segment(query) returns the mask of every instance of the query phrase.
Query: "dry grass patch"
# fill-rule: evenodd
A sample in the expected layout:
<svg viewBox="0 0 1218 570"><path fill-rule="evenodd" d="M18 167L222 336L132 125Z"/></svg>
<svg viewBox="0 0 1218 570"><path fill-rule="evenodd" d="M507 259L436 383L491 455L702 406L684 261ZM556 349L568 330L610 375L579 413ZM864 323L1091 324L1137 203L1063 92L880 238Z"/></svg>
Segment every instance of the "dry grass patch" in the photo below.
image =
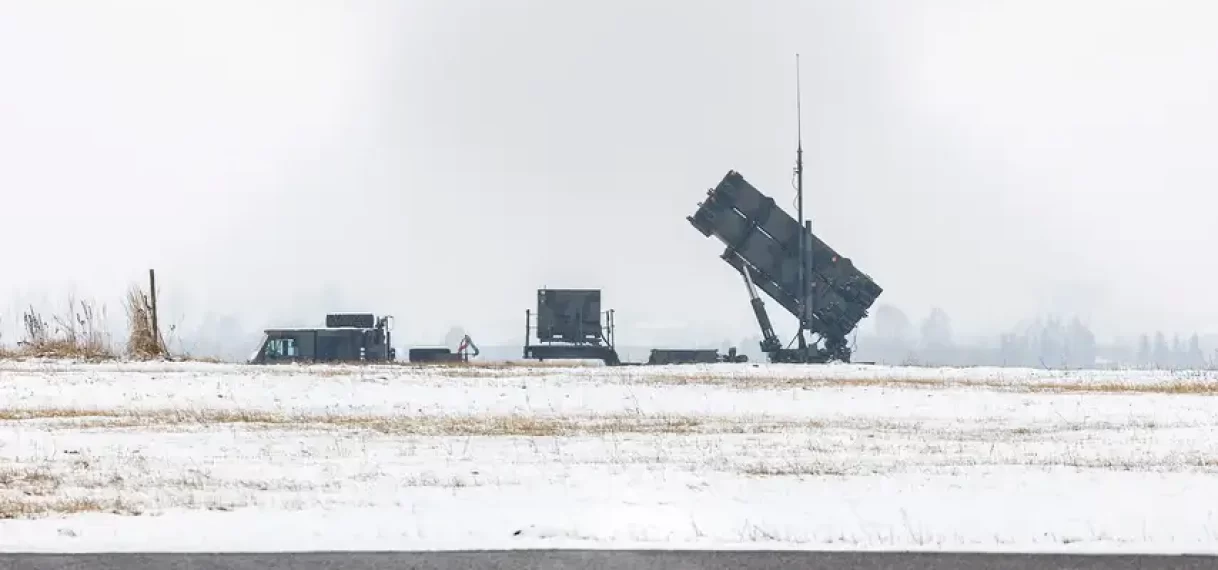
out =
<svg viewBox="0 0 1218 570"><path fill-rule="evenodd" d="M125 515L135 515L142 514L142 510L138 506L119 499L106 500L88 497L61 498L25 497L0 497L0 519L14 519L33 518L51 515L66 515L86 513L109 513Z"/></svg>
<svg viewBox="0 0 1218 570"><path fill-rule="evenodd" d="M758 463L745 466L738 471L752 476L763 477L838 476L843 476L847 474L842 467L814 462L789 462L784 464Z"/></svg>
<svg viewBox="0 0 1218 570"><path fill-rule="evenodd" d="M226 362L218 357L208 356L200 356L186 355L175 359L175 360L180 361L214 364L225 364Z"/></svg>
<svg viewBox="0 0 1218 570"><path fill-rule="evenodd" d="M1015 392L1165 394L1194 395L1218 395L1218 379L1205 380L1192 378L1159 382L1101 382L1058 380L1034 381L1012 381L985 379L969 380L934 378L818 378L745 375L741 374L712 374L691 375L667 374L647 375L633 375L627 378L627 382L678 385L725 385L744 388L773 389L847 387L940 390L966 388L976 388Z"/></svg>
<svg viewBox="0 0 1218 570"><path fill-rule="evenodd" d="M534 363L496 362L492 363L410 363L394 364L395 368L411 370L430 376L445 378L488 378L517 377L527 375L529 379L548 378L562 375L574 370L593 370L595 366L563 365L545 363L539 366Z"/></svg>
<svg viewBox="0 0 1218 570"><path fill-rule="evenodd" d="M38 409L0 409L0 421L29 421L44 420L59 421L65 429L197 426L237 424L276 429L347 429L366 430L391 435L445 436L512 436L535 437L562 436L589 436L615 434L771 433L795 429L816 429L824 426L822 422L732 418L625 414L569 416L494 415L430 416L341 415L337 414L311 415L249 410L98 410L67 408L42 408Z"/></svg>
<svg viewBox="0 0 1218 570"><path fill-rule="evenodd" d="M662 372L649 373L636 368L593 373L595 366L562 365L550 363L499 362L495 363L478 363L394 364L393 370L409 369L434 378L526 378L532 380L568 376L573 379L624 385L700 385L750 389L880 388L889 389L940 390L968 388L1012 392L1043 393L1096 393L1218 395L1218 378L1193 377L1151 382L1090 381L1086 380L1072 381L1068 378L1045 380L1022 380L915 377L891 377L837 378L767 375L710 371L698 373ZM373 367L281 369L273 372L326 377L375 375L386 370Z"/></svg>
<svg viewBox="0 0 1218 570"><path fill-rule="evenodd" d="M498 368L494 367L446 367L442 366L432 367L425 365L418 365L417 370L431 376L446 378L490 378L519 377L526 373L529 379L551 378L563 375L564 371L557 367L545 369L524 370L507 367Z"/></svg>
<svg viewBox="0 0 1218 570"><path fill-rule="evenodd" d="M704 424L698 419L686 417L644 416L609 416L582 418L515 416L502 416L480 417L463 417L417 418L423 421L411 427L408 433L429 433L433 435L487 435L540 437L549 436L602 435L616 433L692 433Z"/></svg>
<svg viewBox="0 0 1218 570"><path fill-rule="evenodd" d="M464 362L445 362L423 363L401 361L390 363L391 365L425 369L442 369L446 368L492 370L510 369L591 368L599 368L604 367L603 363L577 360L555 361L525 361L489 360L472 360Z"/></svg>
<svg viewBox="0 0 1218 570"><path fill-rule="evenodd" d="M140 509L125 500L91 497L67 497L55 496L64 486L63 478L44 466L9 464L0 468L0 519L30 518L47 515L104 512L120 514L140 514Z"/></svg>
<svg viewBox="0 0 1218 570"><path fill-rule="evenodd" d="M404 371L408 371L435 378L483 378L526 377L533 379L559 376L575 370L590 371L600 367L596 364L576 362L572 363L497 361L489 361L416 363L397 361L393 362L334 364L325 363L292 365L250 365L256 372L270 374L303 375L322 377L363 377L381 375L396 377Z"/></svg>
<svg viewBox="0 0 1218 570"><path fill-rule="evenodd" d="M121 414L112 411L69 408L31 408L29 409L0 409L0 420L15 421L47 419L67 419L97 417L117 417Z"/></svg>
<svg viewBox="0 0 1218 570"><path fill-rule="evenodd" d="M0 356L7 358L68 358L86 360L111 360L116 358L104 326L106 318L105 309L87 301L80 301L70 297L66 313L53 316L50 322L31 306L22 316L23 336L15 349L6 349Z"/></svg>
<svg viewBox="0 0 1218 570"><path fill-rule="evenodd" d="M954 383L940 379L903 378L899 379L868 378L862 379L822 380L818 382L830 386L871 387L889 387L931 389L943 389L960 385L960 383Z"/></svg>
<svg viewBox="0 0 1218 570"><path fill-rule="evenodd" d="M368 378L401 379L480 378L494 379L507 377L536 379L554 377L564 374L564 370L559 367L532 369L509 367L481 366L453 364L415 364L379 363L337 365L321 363L317 364L285 365L249 365L249 370L258 374L317 377L324 378ZM419 376L402 376L403 371L416 372Z"/></svg>
<svg viewBox="0 0 1218 570"><path fill-rule="evenodd" d="M127 313L128 329L127 355L134 359L145 360L165 356L167 352L163 339L159 337L159 331L154 333L153 307L148 295L141 288L133 285L128 289L124 304Z"/></svg>
<svg viewBox="0 0 1218 570"><path fill-rule="evenodd" d="M53 474L45 468L37 468L16 466L0 469L0 490L11 492L18 492L26 496L45 496L54 493L60 486L62 482L61 478Z"/></svg>
<svg viewBox="0 0 1218 570"><path fill-rule="evenodd" d="M1218 381L1182 380L1169 382L1140 384L1136 383L1106 382L1100 383L1073 383L1057 381L1049 382L1038 382L1022 385L1016 385L1011 387L1031 391L1065 393L1118 393L1151 394L1206 395L1218 395Z"/></svg>
<svg viewBox="0 0 1218 570"><path fill-rule="evenodd" d="M1197 467L1214 468L1218 468L1218 456L1195 456L1187 459L1186 464Z"/></svg>
<svg viewBox="0 0 1218 570"><path fill-rule="evenodd" d="M753 388L806 388L829 387L902 387L932 389L943 389L962 384L941 379L903 378L821 378L790 376L766 376L750 374L711 373L689 374L668 373L652 374L629 373L619 377L624 383L635 384L688 385L708 385Z"/></svg>

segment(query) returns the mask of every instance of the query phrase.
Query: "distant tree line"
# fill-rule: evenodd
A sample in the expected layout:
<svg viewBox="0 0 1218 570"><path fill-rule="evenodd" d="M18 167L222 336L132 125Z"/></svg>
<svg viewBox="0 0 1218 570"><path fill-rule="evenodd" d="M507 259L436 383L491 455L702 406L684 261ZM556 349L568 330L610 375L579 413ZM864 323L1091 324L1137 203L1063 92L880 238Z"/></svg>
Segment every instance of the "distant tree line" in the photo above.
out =
<svg viewBox="0 0 1218 570"><path fill-rule="evenodd" d="M1141 335L1136 342L1099 344L1093 331L1080 318L1039 317L998 335L992 342L959 343L955 340L950 319L944 310L935 307L916 327L903 311L890 305L878 305L872 315L874 332L856 335L854 360L891 364L910 364L952 366L986 365L1031 367L1055 369L1104 368L1196 369L1218 367L1218 353L1212 348L1206 349L1207 342L1195 333L1185 337L1174 335L1170 338L1162 332Z"/></svg>

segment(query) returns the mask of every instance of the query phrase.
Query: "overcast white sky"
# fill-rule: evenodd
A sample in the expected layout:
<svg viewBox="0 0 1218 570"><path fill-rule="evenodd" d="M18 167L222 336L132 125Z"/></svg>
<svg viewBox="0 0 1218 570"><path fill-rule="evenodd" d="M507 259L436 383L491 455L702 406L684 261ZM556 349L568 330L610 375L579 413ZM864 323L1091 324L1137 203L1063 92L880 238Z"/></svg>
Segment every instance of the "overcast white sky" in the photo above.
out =
<svg viewBox="0 0 1218 570"><path fill-rule="evenodd" d="M918 320L934 305L946 308L959 332L992 334L1039 312L1079 313L1104 336L1152 329L1218 331L1218 296L1214 295L1218 167L1218 4L1204 1L885 1L461 1L0 1L0 237L8 246L0 271L0 309L39 299L56 304L67 288L116 306L124 287L157 267L169 313L188 329L208 317L234 315L247 327L320 322L327 309L395 313L402 340L433 342L458 323L484 342L516 342L537 287L600 287L617 313L621 342L647 342L647 326L689 327L712 338L742 338L755 330L740 278L718 258L721 244L696 232L684 219L727 170L736 169L783 205L790 203L795 140L794 53L803 54L805 183L814 231L885 287L879 302L898 305Z"/></svg>

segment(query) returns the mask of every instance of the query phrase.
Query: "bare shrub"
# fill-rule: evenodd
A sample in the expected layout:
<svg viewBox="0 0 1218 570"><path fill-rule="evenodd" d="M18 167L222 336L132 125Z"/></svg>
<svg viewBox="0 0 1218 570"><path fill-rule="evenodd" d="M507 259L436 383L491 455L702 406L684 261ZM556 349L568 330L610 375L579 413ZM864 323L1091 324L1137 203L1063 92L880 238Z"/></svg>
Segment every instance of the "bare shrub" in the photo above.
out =
<svg viewBox="0 0 1218 570"><path fill-rule="evenodd" d="M32 306L22 314L24 337L19 343L15 356L60 358L78 358L91 360L116 358L104 329L105 313L104 306L100 309L89 301L78 300L69 296L66 313L53 316L49 322Z"/></svg>
<svg viewBox="0 0 1218 570"><path fill-rule="evenodd" d="M3 325L4 322L3 315L0 315L0 359L15 358L17 355L16 351L4 344Z"/></svg>
<svg viewBox="0 0 1218 570"><path fill-rule="evenodd" d="M23 315L24 338L21 344L28 347L38 347L43 346L49 343L50 336L48 332L49 326L38 311L31 305Z"/></svg>
<svg viewBox="0 0 1218 570"><path fill-rule="evenodd" d="M128 327L127 356L136 359L150 359L165 356L167 352L162 338L158 338L160 333L154 333L152 304L148 296L140 287L133 285L128 289L124 304L127 313Z"/></svg>

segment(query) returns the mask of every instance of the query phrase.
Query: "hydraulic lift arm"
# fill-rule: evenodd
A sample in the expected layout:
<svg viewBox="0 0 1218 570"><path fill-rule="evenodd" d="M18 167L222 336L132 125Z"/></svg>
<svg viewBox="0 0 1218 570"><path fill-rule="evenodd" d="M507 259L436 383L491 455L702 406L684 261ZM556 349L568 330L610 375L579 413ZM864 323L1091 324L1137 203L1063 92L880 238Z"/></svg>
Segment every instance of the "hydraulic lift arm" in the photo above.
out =
<svg viewBox="0 0 1218 570"><path fill-rule="evenodd" d="M750 274L747 263L737 254L741 261L741 272L750 296L752 308L761 330L763 338L760 349L767 354L777 351L781 348L781 343L774 331L763 301L758 294Z"/></svg>

